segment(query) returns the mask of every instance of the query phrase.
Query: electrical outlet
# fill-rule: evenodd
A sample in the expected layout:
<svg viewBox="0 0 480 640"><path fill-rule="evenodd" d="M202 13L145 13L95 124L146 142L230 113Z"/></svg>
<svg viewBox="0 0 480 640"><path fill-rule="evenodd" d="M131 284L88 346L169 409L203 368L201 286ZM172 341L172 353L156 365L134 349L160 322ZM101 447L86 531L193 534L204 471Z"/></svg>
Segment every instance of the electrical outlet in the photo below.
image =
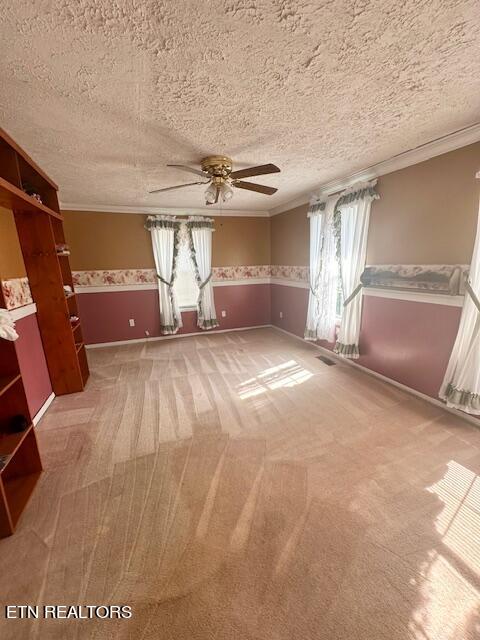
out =
<svg viewBox="0 0 480 640"><path fill-rule="evenodd" d="M226 310L222 310L221 313L221 317L224 318L228 315L227 314Z"/></svg>
<svg viewBox="0 0 480 640"><path fill-rule="evenodd" d="M280 311L279 314L280 319L283 319L283 311Z"/></svg>
<svg viewBox="0 0 480 640"><path fill-rule="evenodd" d="M129 325L130 327L134 327L135 325L135 320L133 319L129 319Z"/></svg>

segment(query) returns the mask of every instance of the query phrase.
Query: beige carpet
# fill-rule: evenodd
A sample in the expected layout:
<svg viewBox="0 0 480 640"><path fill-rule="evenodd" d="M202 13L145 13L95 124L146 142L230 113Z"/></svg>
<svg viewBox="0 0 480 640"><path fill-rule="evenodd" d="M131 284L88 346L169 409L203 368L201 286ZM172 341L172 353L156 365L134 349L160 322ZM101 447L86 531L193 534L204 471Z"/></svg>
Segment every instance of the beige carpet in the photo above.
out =
<svg viewBox="0 0 480 640"><path fill-rule="evenodd" d="M0 620L0 638L6 639L257 640L466 640L480 637L480 429L345 365L328 367L317 359L318 351L270 328L88 351L92 374L86 393L57 398L37 429L46 470L14 537L0 541L1 604L127 604L133 606L132 620L80 621Z"/></svg>

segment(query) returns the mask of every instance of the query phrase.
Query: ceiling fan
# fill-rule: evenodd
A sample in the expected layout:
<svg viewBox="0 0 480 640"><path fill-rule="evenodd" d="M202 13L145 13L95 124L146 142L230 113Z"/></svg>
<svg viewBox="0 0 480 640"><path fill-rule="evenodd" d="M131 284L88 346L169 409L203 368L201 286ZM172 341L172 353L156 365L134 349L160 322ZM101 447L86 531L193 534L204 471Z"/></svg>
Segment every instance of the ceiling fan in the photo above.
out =
<svg viewBox="0 0 480 640"><path fill-rule="evenodd" d="M216 204L220 197L224 203L233 197L234 192L233 187L252 191L272 196L278 189L243 180L243 178L280 172L279 168L273 164L268 164L232 171L233 165L231 158L219 155L214 155L201 159L201 170L187 166L176 164L166 164L171 167L200 176L203 180L150 191L148 193L160 193L199 184L208 185L205 191L206 205Z"/></svg>

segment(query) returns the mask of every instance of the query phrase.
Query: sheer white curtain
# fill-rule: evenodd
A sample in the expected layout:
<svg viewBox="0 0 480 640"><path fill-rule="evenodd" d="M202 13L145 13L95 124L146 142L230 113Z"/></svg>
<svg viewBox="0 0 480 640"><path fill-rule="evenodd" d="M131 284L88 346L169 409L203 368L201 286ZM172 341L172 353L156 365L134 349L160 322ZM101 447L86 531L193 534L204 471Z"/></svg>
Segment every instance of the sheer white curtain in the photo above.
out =
<svg viewBox="0 0 480 640"><path fill-rule="evenodd" d="M335 338L336 304L338 281L338 267L336 257L336 247L333 223L334 206L336 198L329 199L311 204L308 214L310 221L310 269L309 282L310 288L306 327L304 337L308 340L326 340L332 343Z"/></svg>
<svg viewBox="0 0 480 640"><path fill-rule="evenodd" d="M197 306L197 325L202 329L207 330L219 326L216 315L214 300L214 293L211 279L212 275L212 270L211 266L212 258L212 234L214 230L213 219L201 217L188 218L187 226L190 239L190 249L199 291Z"/></svg>
<svg viewBox="0 0 480 640"><path fill-rule="evenodd" d="M469 414L480 415L480 270L480 207L479 209L476 236L469 278L458 331L439 396L446 401L447 406L461 410Z"/></svg>
<svg viewBox="0 0 480 640"><path fill-rule="evenodd" d="M170 216L149 216L145 226L151 233L154 258L158 281L161 334L174 334L183 326L181 315L173 287L176 275L176 263L178 254L180 222Z"/></svg>
<svg viewBox="0 0 480 640"><path fill-rule="evenodd" d="M344 192L335 205L334 223L337 242L337 254L340 264L340 274L343 293L343 308L340 326L334 352L347 358L354 359L359 358L359 338L361 322L362 306L361 283L360 278L365 266L369 223L371 204L373 200L379 197L374 188L376 181L368 183L358 184Z"/></svg>

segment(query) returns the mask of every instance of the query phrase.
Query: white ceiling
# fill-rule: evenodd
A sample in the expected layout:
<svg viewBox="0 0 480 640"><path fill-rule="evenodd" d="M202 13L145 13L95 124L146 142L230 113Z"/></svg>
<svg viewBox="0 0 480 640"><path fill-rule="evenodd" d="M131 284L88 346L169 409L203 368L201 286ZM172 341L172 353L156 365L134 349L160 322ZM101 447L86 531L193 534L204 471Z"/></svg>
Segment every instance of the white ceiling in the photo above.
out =
<svg viewBox="0 0 480 640"><path fill-rule="evenodd" d="M350 173L480 120L480 3L476 0L375 0L29 0L3 0L0 16L0 123L60 185L62 202L90 205L202 207L202 185L167 194L147 195L149 189L191 181L188 175L165 167L166 162L197 163L205 154L220 153L232 156L238 168L272 161L283 170L280 174L253 179L280 189L274 197L237 190L229 208L267 210L291 200L325 182Z"/></svg>

